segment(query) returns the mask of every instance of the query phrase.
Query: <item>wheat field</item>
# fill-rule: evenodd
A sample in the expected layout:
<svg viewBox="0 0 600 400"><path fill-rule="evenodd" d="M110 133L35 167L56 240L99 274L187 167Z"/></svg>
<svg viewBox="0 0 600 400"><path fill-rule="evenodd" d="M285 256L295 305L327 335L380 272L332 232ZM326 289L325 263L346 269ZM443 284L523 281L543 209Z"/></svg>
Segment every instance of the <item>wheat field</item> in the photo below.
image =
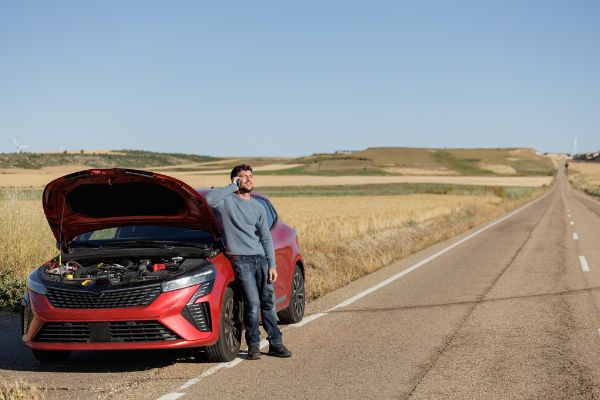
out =
<svg viewBox="0 0 600 400"><path fill-rule="evenodd" d="M480 196L458 195L428 195L419 194L394 196L316 197L308 198L271 198L283 221L296 228L305 260L307 281L306 285L307 299L314 299L369 273L431 245L490 220L523 203L531 197L511 200L491 195Z"/></svg>
<svg viewBox="0 0 600 400"><path fill-rule="evenodd" d="M578 189L592 195L600 197L600 163L571 162L569 169L569 181Z"/></svg>
<svg viewBox="0 0 600 400"><path fill-rule="evenodd" d="M552 184L553 176L446 176L435 173L427 175L424 170L414 176L326 176L304 175L261 175L258 169L255 175L257 188L279 186L319 186L375 184L410 183L434 183L464 185L507 186L539 187ZM90 168L83 166L64 166L62 167L47 167L39 170L9 169L0 170L0 187L42 188L53 180L70 173ZM229 181L229 172L224 170L223 174L210 175L196 171L181 172L169 170L167 174L183 181L196 188L225 187ZM274 170L282 166L274 163L263 167L263 171ZM156 172L164 172L159 168L155 168Z"/></svg>

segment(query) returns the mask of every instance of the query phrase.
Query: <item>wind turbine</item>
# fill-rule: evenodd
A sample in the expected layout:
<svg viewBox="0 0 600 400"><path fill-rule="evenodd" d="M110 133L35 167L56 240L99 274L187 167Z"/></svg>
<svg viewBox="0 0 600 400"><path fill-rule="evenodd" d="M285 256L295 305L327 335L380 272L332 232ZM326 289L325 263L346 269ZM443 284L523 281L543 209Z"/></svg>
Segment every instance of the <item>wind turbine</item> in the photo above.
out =
<svg viewBox="0 0 600 400"><path fill-rule="evenodd" d="M574 140L573 147L572 157L573 156L577 155L576 154L577 142L577 135Z"/></svg>
<svg viewBox="0 0 600 400"><path fill-rule="evenodd" d="M17 148L17 152L19 155L22 151L22 149L29 147L29 145L21 144L20 145L14 137L13 136L12 140Z"/></svg>

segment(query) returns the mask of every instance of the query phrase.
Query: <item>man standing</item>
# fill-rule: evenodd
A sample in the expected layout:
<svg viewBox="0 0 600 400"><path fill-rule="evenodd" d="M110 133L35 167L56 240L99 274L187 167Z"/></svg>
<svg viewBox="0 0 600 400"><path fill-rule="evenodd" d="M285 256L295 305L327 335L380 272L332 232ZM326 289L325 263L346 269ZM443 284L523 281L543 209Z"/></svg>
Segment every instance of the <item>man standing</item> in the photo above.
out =
<svg viewBox="0 0 600 400"><path fill-rule="evenodd" d="M226 254L232 263L237 281L242 291L244 302L244 314L245 336L248 347L248 360L260 359L259 310L270 342L268 354L279 357L290 357L291 353L282 343L282 335L277 325L277 318L274 300L274 283L277 279L274 245L267 221L266 212L262 205L250 195L254 186L253 169L248 165L242 164L233 168L230 175L232 183L224 188L211 190L206 196L207 203L220 213L226 247Z"/></svg>

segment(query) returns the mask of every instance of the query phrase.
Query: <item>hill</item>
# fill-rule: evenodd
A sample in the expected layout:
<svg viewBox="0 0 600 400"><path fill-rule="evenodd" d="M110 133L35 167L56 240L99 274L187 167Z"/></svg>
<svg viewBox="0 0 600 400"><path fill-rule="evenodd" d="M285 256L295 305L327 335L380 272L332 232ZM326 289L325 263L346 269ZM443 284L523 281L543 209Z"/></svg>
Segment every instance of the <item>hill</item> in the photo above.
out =
<svg viewBox="0 0 600 400"><path fill-rule="evenodd" d="M83 151L76 153L71 152L55 153L0 153L0 168L39 169L43 167L66 166L74 165L95 168L110 168L114 167L137 168L143 168L215 161L222 159L214 157L201 155L151 152L138 150L118 150L112 151L87 152Z"/></svg>
<svg viewBox="0 0 600 400"><path fill-rule="evenodd" d="M39 169L43 167L102 168L121 167L147 169L168 174L223 174L228 172L233 166L242 162L252 165L264 175L380 176L384 175L427 176L436 175L461 176L548 176L553 174L555 168L550 158L539 154L532 149L519 148L497 149L443 149L421 148L383 147L350 152L343 152L328 154L314 154L306 157L292 158L261 157L245 158L234 157L220 158L203 155L166 153L132 150L68 153L46 153L0 154L0 169L5 171L13 169Z"/></svg>
<svg viewBox="0 0 600 400"><path fill-rule="evenodd" d="M271 172L279 174L309 174L330 175L347 174L360 175L448 175L545 176L554 174L554 167L550 158L539 154L534 150L525 148L487 149L443 149L388 147L384 148L369 148L365 150L335 154L318 154L293 160L303 166Z"/></svg>

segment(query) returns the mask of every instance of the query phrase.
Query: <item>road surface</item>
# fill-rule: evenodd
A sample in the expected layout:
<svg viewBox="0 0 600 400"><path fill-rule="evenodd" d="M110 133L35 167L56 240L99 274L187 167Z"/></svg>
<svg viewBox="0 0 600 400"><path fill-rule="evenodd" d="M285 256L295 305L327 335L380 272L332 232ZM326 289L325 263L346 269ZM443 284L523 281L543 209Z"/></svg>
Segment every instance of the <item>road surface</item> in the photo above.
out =
<svg viewBox="0 0 600 400"><path fill-rule="evenodd" d="M510 216L437 245L365 277L310 304L306 324L284 327L284 342L294 354L289 360L263 356L259 361L247 361L242 357L229 364L209 364L183 352L75 352L69 361L51 366L39 364L20 343L17 318L7 315L0 317L3 333L0 343L0 376L10 381L19 377L46 389L48 399L77 399L117 398L148 399L272 398L283 399L362 399L366 398L411 399L545 399L600 398L600 203L570 189L561 173L556 186L548 194Z"/></svg>

